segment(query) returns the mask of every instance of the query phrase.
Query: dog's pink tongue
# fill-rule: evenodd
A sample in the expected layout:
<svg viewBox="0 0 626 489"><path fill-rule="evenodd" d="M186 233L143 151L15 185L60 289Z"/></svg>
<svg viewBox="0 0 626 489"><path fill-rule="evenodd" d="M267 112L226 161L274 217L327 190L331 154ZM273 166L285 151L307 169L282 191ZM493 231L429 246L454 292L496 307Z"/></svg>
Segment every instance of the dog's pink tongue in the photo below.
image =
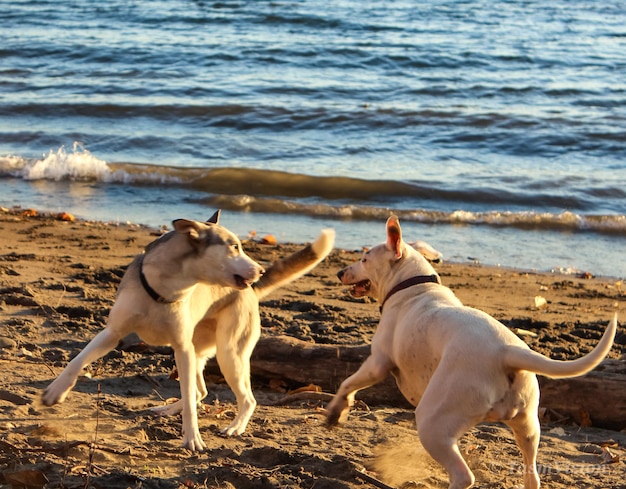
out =
<svg viewBox="0 0 626 489"><path fill-rule="evenodd" d="M367 287L362 283L358 283L353 286L352 291L352 295L356 297L362 297L366 295L368 291L368 287Z"/></svg>

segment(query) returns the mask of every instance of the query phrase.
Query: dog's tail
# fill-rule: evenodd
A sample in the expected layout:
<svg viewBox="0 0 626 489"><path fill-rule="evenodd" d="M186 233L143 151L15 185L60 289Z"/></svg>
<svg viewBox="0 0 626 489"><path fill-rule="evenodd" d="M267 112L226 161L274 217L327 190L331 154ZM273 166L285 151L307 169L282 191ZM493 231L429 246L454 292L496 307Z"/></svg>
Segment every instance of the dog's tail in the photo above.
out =
<svg viewBox="0 0 626 489"><path fill-rule="evenodd" d="M260 299L266 296L276 289L300 277L308 272L321 262L333 249L335 237L335 233L333 229L324 229L315 241L302 249L287 257L278 261L268 268L261 278L253 284L253 288Z"/></svg>
<svg viewBox="0 0 626 489"><path fill-rule="evenodd" d="M508 367L516 369L531 371L537 374L553 378L563 378L576 377L585 374L597 366L606 356L612 347L617 327L617 312L613 317L599 342L591 352L584 356L575 360L565 361L553 360L531 350L513 346L506 349L504 356L504 364Z"/></svg>

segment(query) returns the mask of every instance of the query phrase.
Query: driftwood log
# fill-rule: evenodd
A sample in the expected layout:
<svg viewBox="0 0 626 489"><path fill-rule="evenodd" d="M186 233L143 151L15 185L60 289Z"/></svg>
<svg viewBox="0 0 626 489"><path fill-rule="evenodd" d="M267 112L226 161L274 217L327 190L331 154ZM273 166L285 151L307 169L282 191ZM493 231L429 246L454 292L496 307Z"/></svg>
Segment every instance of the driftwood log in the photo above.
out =
<svg viewBox="0 0 626 489"><path fill-rule="evenodd" d="M252 375L257 378L278 379L303 385L316 384L326 392L334 393L341 382L356 370L369 354L369 345L356 346L315 344L286 336L261 337L254 351L251 361ZM626 359L618 360L606 360L594 371L583 377L568 379L549 379L540 377L541 395L541 407L580 424L585 424L619 431L626 428ZM394 379L390 376L384 382L359 392L356 397L371 405L383 405L412 408L397 389ZM208 372L217 373L219 369L214 360L207 365Z"/></svg>
<svg viewBox="0 0 626 489"><path fill-rule="evenodd" d="M540 405L565 415L578 424L595 426L620 431L626 428L626 357L619 360L611 359L604 360L596 369L582 377L566 379L551 379L539 376L539 381L541 393Z"/></svg>

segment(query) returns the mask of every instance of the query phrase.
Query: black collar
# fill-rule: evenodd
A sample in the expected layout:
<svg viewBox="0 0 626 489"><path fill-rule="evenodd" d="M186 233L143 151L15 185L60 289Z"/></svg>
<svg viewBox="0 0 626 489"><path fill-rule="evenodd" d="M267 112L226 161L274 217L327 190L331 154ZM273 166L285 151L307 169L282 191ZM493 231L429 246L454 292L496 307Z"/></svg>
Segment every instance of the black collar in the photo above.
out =
<svg viewBox="0 0 626 489"><path fill-rule="evenodd" d="M180 301L169 301L164 298L150 286L143 272L143 265L144 255L141 255L139 262L139 277L142 285L144 289L153 300L159 303L166 304L171 304Z"/></svg>
<svg viewBox="0 0 626 489"><path fill-rule="evenodd" d="M393 295L398 292L413 286L416 285L428 283L436 283L440 284L440 278L436 273L431 275L425 275L415 276L401 282L392 288L381 303L380 310L382 312L383 307L387 300Z"/></svg>

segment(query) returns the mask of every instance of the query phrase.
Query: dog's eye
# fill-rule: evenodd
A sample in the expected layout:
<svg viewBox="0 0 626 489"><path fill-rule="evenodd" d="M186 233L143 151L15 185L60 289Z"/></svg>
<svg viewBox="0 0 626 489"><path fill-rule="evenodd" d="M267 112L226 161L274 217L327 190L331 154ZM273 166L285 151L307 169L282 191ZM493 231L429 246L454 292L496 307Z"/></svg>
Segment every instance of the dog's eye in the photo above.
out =
<svg viewBox="0 0 626 489"><path fill-rule="evenodd" d="M362 258L361 261L362 263L366 263L367 261L367 259L366 258Z"/></svg>
<svg viewBox="0 0 626 489"><path fill-rule="evenodd" d="M235 243L231 245L233 250L237 252L239 252L240 249L239 244Z"/></svg>

